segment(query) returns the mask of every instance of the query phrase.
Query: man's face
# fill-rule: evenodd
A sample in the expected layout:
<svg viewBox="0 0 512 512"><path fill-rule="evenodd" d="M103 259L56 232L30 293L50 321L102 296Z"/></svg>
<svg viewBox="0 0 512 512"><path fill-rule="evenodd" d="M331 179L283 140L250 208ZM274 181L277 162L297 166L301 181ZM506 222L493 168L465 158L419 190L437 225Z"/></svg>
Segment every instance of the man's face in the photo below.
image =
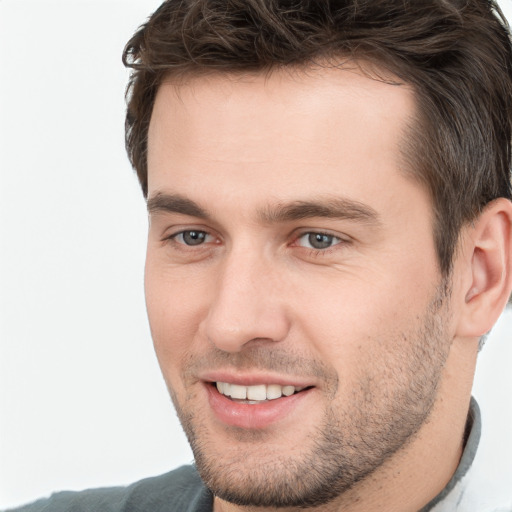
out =
<svg viewBox="0 0 512 512"><path fill-rule="evenodd" d="M431 204L425 191L408 176L399 151L415 111L412 90L368 78L356 69L327 69L293 73L277 71L270 75L198 77L177 87L167 82L159 88L150 127L148 160L150 225L146 270L146 295L150 324L159 363L195 455L200 474L217 495L234 503L273 506L313 505L328 501L370 474L412 438L423 425L433 405L452 336L448 327L447 292L439 274L432 234Z"/></svg>

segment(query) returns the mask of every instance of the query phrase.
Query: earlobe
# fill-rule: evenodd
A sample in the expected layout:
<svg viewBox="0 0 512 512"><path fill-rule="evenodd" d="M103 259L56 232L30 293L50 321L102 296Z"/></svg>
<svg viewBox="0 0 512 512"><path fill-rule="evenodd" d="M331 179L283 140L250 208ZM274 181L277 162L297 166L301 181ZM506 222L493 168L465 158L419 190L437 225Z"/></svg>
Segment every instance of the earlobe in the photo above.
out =
<svg viewBox="0 0 512 512"><path fill-rule="evenodd" d="M508 199L500 198L490 203L475 221L470 229L464 242L464 251L466 255L467 275L466 286L464 290L465 298L459 324L458 335L465 337L480 337L490 330L503 310L510 296L512 288L512 204Z"/></svg>

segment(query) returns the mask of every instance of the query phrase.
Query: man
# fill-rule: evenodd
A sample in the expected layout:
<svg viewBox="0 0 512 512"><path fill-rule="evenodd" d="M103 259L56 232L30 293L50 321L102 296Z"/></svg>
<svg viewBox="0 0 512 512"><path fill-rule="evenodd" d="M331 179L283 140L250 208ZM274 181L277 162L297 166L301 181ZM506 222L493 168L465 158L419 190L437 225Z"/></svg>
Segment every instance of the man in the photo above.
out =
<svg viewBox="0 0 512 512"><path fill-rule="evenodd" d="M168 0L127 44L123 60L134 70L128 91L127 148L147 201L150 221L146 269L147 308L156 352L167 385L194 453L196 468L185 468L123 488L59 495L20 510L205 511L297 510L334 511L479 511L512 510L512 493L505 475L491 495L477 468L480 416L470 392L480 343L501 313L512 290L512 198L509 172L512 100L512 52L497 6L483 0L406 2L402 0L328 2L324 1L245 0L224 2Z"/></svg>

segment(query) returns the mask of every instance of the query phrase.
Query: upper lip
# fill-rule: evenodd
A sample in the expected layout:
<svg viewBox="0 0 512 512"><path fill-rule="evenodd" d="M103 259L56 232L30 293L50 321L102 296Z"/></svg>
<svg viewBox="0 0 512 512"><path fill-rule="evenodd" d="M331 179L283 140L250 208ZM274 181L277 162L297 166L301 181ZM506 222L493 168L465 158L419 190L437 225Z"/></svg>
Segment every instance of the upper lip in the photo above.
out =
<svg viewBox="0 0 512 512"><path fill-rule="evenodd" d="M199 375L199 379L206 382L224 382L246 386L250 386L266 384L275 384L283 386L306 387L310 387L314 385L311 381L304 378L292 376L286 376L269 373L249 372L245 373L241 372L234 372L231 370L212 370Z"/></svg>

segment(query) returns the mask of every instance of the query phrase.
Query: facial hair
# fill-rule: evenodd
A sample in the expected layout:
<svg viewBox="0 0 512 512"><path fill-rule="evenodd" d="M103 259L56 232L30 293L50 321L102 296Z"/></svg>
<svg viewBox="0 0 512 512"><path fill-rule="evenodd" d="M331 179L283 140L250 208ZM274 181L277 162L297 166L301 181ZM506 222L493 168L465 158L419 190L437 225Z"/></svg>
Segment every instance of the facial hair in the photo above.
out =
<svg viewBox="0 0 512 512"><path fill-rule="evenodd" d="M230 429L234 445L241 445L244 449L215 453L211 449L213 435L201 421L200 413L186 403L193 403L193 393L188 395L183 403L179 403L174 391L170 390L177 412L194 454L196 466L202 479L215 496L239 506L283 508L287 507L306 508L327 504L368 477L388 459L411 441L428 418L435 402L443 368L449 353L451 342L446 331L450 290L447 278L441 283L419 322L409 331L396 334L386 358L378 363L383 369L362 374L351 394L351 403L336 404L335 398L338 390L338 376L334 370L321 362L302 358L280 349L260 347L232 354L216 350L191 362L185 368L182 378L185 383L200 368L221 363L233 366L281 371L285 373L321 377L330 405L325 408L322 420L309 434L304 447L297 453L265 453L265 442L269 440L267 432L249 431L234 427ZM388 385L386 393L382 393L383 381Z"/></svg>

